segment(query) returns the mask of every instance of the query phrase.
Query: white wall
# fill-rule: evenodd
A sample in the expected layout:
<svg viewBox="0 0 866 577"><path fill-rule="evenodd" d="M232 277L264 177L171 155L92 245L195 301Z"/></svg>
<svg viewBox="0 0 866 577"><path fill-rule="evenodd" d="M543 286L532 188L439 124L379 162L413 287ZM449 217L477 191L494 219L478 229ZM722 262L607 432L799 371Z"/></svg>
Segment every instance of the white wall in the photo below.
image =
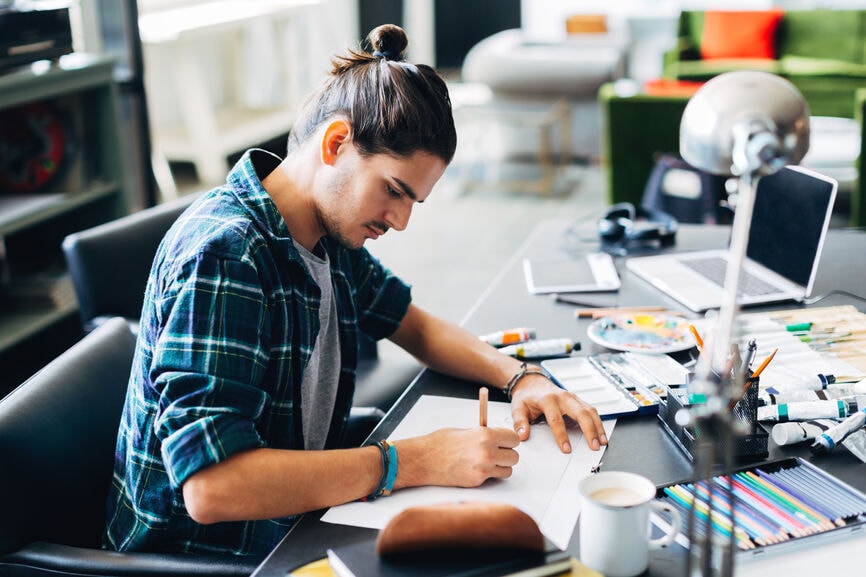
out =
<svg viewBox="0 0 866 577"><path fill-rule="evenodd" d="M236 105L263 108L279 106L287 102L295 105L318 84L328 71L332 55L343 52L357 40L357 6L355 0L320 0L318 6L304 9L303 21L290 19L283 27L263 29L264 21L226 31L222 34L191 39L198 63L206 72L209 94L214 106ZM173 48L144 44L147 94L152 110L152 123L155 130L165 129L183 122L176 102L178 93L186 89L177 85L170 69ZM170 4L169 0L139 1L144 7L142 14L157 12ZM179 5L207 3L203 0L170 0ZM285 95L287 82L294 87L294 95ZM292 46L289 52L282 51L284 46Z"/></svg>
<svg viewBox="0 0 866 577"><path fill-rule="evenodd" d="M823 8L866 8L866 0L609 0L600 2L596 0L521 0L523 27L534 34L547 35L564 35L562 23L567 15L586 13L603 13L609 15L615 23L628 18L675 16L683 9L761 9L777 6L794 9Z"/></svg>
<svg viewBox="0 0 866 577"><path fill-rule="evenodd" d="M645 80L657 77L661 74L662 53L674 45L677 18L681 9L764 9L777 6L793 9L828 8L866 8L866 0L609 0L602 2L595 0L522 0L521 5L523 28L528 37L550 41L565 37L564 21L570 14L599 13L608 15L608 25L613 29L620 30L629 37L628 75L639 80Z"/></svg>
<svg viewBox="0 0 866 577"><path fill-rule="evenodd" d="M434 24L435 16L434 12L435 0L403 0L403 25L410 42L408 49L409 54L408 58L414 62L435 65L435 35Z"/></svg>

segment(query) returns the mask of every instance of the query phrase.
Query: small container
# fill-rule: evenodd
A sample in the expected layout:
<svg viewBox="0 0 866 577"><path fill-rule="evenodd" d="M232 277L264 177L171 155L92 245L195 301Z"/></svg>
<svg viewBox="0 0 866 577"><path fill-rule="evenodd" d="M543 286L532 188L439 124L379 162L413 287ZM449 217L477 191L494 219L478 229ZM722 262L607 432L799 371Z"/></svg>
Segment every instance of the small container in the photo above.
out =
<svg viewBox="0 0 866 577"><path fill-rule="evenodd" d="M734 438L733 455L737 461L747 461L767 458L769 454L768 448L769 432L757 419L759 377L747 381L744 387L744 395L730 408L733 417L744 422L748 431L744 434L739 434ZM698 438L693 425L683 426L677 423L676 416L680 409L689 408L687 387L668 387L667 395L659 403L659 419L664 429L690 460L694 461ZM719 457L725 453L725 447L716 453Z"/></svg>

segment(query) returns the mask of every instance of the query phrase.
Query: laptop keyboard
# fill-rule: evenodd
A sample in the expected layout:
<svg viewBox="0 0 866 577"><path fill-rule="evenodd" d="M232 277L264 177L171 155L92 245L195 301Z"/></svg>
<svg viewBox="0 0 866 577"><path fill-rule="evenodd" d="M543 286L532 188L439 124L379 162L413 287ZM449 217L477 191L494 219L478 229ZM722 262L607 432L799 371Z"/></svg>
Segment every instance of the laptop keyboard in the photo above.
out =
<svg viewBox="0 0 866 577"><path fill-rule="evenodd" d="M724 286L727 263L726 259L718 257L709 257L694 259L685 259L680 262L706 278L716 283L720 286ZM740 274L738 289L738 296L760 296L779 292L778 288L743 269Z"/></svg>

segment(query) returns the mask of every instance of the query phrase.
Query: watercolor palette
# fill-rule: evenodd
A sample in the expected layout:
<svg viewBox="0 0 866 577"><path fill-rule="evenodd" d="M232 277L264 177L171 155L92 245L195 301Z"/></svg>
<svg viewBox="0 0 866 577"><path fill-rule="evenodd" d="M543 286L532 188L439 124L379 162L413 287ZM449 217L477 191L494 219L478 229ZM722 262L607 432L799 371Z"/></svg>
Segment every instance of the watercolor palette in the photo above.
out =
<svg viewBox="0 0 866 577"><path fill-rule="evenodd" d="M688 376L688 370L668 356L623 352L544 360L541 365L559 386L578 395L581 399L595 407L602 419L633 415L653 415L659 413L660 396L666 394L668 381L684 385Z"/></svg>
<svg viewBox="0 0 866 577"><path fill-rule="evenodd" d="M681 351L694 347L696 343L686 320L675 316L646 313L635 313L625 315L605 316L594 321L587 329L587 335L593 342L607 348L620 351L652 353L669 353Z"/></svg>

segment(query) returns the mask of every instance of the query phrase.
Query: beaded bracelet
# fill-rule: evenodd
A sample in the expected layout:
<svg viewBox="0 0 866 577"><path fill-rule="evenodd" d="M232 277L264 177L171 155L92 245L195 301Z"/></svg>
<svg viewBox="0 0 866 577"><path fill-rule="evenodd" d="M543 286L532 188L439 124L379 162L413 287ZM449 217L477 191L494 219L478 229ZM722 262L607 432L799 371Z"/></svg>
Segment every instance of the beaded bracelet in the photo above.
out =
<svg viewBox="0 0 866 577"><path fill-rule="evenodd" d="M548 381L553 382L549 375L542 370L533 366L528 366L526 362L523 362L519 371L512 376L506 384L503 390L509 400L512 398L512 392L522 378L529 374L537 374L547 379Z"/></svg>
<svg viewBox="0 0 866 577"><path fill-rule="evenodd" d="M372 501L382 496L387 496L391 494L397 474L397 458L396 447L391 443L386 440L381 440L375 445L380 451L382 463L382 474L375 490L369 495L361 499L363 501Z"/></svg>

